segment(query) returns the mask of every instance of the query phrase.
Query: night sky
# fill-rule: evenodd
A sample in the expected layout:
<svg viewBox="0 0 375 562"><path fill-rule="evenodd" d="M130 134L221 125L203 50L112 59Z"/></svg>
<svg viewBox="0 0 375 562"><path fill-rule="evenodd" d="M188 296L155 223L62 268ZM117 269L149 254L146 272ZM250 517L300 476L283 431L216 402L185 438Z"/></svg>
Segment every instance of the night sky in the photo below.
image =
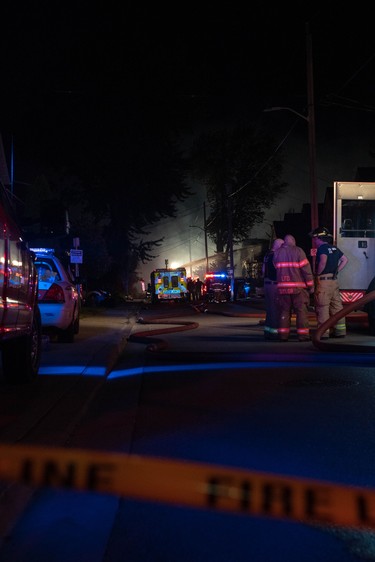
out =
<svg viewBox="0 0 375 562"><path fill-rule="evenodd" d="M41 146L57 153L65 143L87 140L92 135L109 135L125 125L135 109L150 120L150 127L162 121L177 130L188 129L189 124L207 123L233 116L240 109L255 117L264 107L285 105L306 112L306 76L305 25L307 21L312 35L315 91L318 125L320 107L324 117L330 108L352 118L353 107L372 107L375 90L374 59L375 44L370 24L372 17L364 12L357 22L350 9L340 6L340 14L327 3L324 8L310 8L306 2L303 8L285 7L278 3L254 2L248 7L214 7L175 4L171 9L162 4L136 7L127 2L93 7L93 3L54 2L17 3L2 9L1 58L2 77L0 123L3 134L12 133L19 145L33 151L35 159Z"/></svg>
<svg viewBox="0 0 375 562"><path fill-rule="evenodd" d="M14 143L15 181L31 182L45 167L64 165L79 175L96 165L103 151L111 152L111 143L118 143L124 130L141 125L152 133L166 127L182 138L190 138L200 130L240 121L244 125L254 121L281 140L294 122L290 112L263 113L264 108L285 105L303 114L307 114L306 57L306 25L308 21L312 39L319 193L335 180L352 180L357 166L371 166L373 160L369 154L374 147L375 71L375 44L372 26L373 20L369 7L354 15L352 6L327 2L320 8L316 2L305 2L302 7L274 2L229 3L219 7L213 3L155 3L151 5L125 2L107 2L98 6L88 2L13 2L1 9L1 52L0 129L8 155L12 136ZM287 145L289 152L285 173L291 183L289 204L298 212L308 190L306 145L307 139L306 124L301 119Z"/></svg>

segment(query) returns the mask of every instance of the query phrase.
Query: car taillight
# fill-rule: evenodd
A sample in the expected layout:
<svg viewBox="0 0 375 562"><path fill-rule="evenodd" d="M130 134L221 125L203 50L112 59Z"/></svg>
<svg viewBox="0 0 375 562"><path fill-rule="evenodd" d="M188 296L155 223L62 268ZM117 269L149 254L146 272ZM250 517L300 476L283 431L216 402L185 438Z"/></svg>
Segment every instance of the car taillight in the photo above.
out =
<svg viewBox="0 0 375 562"><path fill-rule="evenodd" d="M45 301L55 302L60 303L64 303L65 301L65 296L63 290L60 286L56 284L52 284L49 289L48 289L44 295L42 300Z"/></svg>

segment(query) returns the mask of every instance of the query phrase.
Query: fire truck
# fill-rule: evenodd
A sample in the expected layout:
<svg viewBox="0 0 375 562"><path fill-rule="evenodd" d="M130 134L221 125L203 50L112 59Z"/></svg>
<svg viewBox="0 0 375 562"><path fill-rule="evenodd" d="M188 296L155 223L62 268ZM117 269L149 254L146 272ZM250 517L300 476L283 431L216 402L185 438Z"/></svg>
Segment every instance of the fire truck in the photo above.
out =
<svg viewBox="0 0 375 562"><path fill-rule="evenodd" d="M367 182L346 182L336 181L333 187L333 228L334 242L346 256L349 260L347 265L339 274L340 291L343 303L351 303L360 299L365 293L371 281L375 276L375 183Z"/></svg>
<svg viewBox="0 0 375 562"><path fill-rule="evenodd" d="M186 269L184 268L172 269L162 268L154 270L151 274L151 298L152 302L155 302L167 300L176 300L187 299L188 295Z"/></svg>

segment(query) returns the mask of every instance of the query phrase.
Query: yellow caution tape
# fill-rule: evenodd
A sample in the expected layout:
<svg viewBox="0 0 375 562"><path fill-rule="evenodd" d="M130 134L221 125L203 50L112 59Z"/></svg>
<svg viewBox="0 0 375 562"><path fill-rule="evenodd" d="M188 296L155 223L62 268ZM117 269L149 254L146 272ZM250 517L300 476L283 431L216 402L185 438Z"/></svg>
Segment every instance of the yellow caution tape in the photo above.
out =
<svg viewBox="0 0 375 562"><path fill-rule="evenodd" d="M38 446L0 445L0 479L14 481L37 487L54 487L112 494L140 500L160 502L182 506L230 512L248 515L284 519L306 523L375 529L375 490L293 477L287 477L229 467L218 467L207 464L122 454L61 448L46 448Z"/></svg>

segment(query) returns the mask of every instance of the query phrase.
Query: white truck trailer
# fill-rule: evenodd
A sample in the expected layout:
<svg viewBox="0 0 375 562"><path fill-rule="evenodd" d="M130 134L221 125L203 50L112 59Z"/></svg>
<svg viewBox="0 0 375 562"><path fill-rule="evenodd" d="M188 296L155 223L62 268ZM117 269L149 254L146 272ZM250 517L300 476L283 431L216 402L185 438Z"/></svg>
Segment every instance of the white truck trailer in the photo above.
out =
<svg viewBox="0 0 375 562"><path fill-rule="evenodd" d="M347 266L339 273L339 280L341 295L344 304L357 301L364 295L371 281L375 276L375 182L347 182L335 181L333 188L333 227L334 243L339 247L349 260Z"/></svg>

